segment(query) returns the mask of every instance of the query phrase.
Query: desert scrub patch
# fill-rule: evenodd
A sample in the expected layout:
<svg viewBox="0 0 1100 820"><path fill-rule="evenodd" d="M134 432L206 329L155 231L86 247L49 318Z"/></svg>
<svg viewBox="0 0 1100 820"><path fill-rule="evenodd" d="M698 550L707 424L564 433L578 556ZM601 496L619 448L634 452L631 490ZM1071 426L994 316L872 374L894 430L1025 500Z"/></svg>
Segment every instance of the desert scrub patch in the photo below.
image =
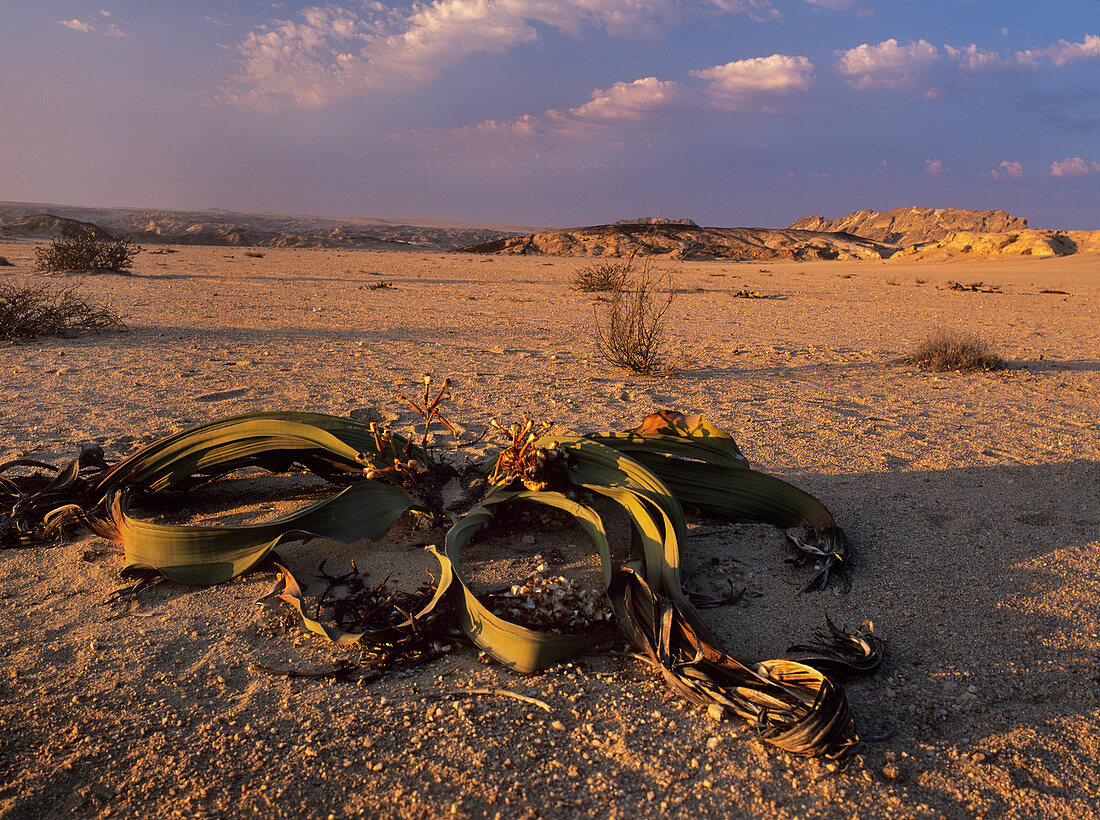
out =
<svg viewBox="0 0 1100 820"><path fill-rule="evenodd" d="M903 358L901 362L934 372L975 372L1002 369L1005 365L1003 358L998 354L990 343L973 334L955 331L940 330L935 332L918 345L910 354Z"/></svg>
<svg viewBox="0 0 1100 820"><path fill-rule="evenodd" d="M10 283L0 283L0 340L7 342L30 341L46 336L74 337L85 334L127 330L126 326L118 315L106 306L93 305L79 295L77 287L55 291L45 286L17 286Z"/></svg>
<svg viewBox="0 0 1100 820"><path fill-rule="evenodd" d="M132 266L134 258L142 249L136 243L112 237L104 238L91 229L86 228L69 236L64 236L54 240L47 247L35 249L36 263L39 270L45 272L69 271L126 273Z"/></svg>
<svg viewBox="0 0 1100 820"><path fill-rule="evenodd" d="M588 265L576 271L572 279L572 289L583 292L616 292L625 287L634 270L631 259L620 262L605 262Z"/></svg>
<svg viewBox="0 0 1100 820"><path fill-rule="evenodd" d="M667 376L675 374L679 368L669 360L666 330L666 315L677 294L670 282L661 283L646 267L628 276L624 286L614 292L602 306L595 307L595 342L597 351L606 361L640 375L653 376Z"/></svg>

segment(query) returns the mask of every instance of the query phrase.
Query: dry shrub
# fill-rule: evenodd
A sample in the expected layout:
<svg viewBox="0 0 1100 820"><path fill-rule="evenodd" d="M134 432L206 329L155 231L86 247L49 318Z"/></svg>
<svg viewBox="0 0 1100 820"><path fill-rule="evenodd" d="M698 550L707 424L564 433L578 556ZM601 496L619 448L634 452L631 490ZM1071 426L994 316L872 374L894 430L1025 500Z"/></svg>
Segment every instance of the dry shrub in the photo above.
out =
<svg viewBox="0 0 1100 820"><path fill-rule="evenodd" d="M959 371L970 372L996 370L1004 367L1005 363L988 342L972 334L954 331L939 330L925 340L909 355L901 361L924 370L939 372Z"/></svg>
<svg viewBox="0 0 1100 820"><path fill-rule="evenodd" d="M673 375L678 368L667 359L665 328L666 314L676 295L670 282L661 283L647 268L630 274L621 288L613 292L603 311L596 307L595 322L596 347L601 356L610 363L642 375L657 376Z"/></svg>
<svg viewBox="0 0 1100 820"><path fill-rule="evenodd" d="M86 228L71 235L57 238L46 247L35 249L37 268L42 271L80 271L85 272L98 271L124 273L132 266L134 257L141 251L141 247L131 241L114 238L101 238L91 229Z"/></svg>
<svg viewBox="0 0 1100 820"><path fill-rule="evenodd" d="M616 292L625 287L634 270L631 259L621 262L607 262L591 264L577 271L574 275L572 283L573 290L584 292Z"/></svg>
<svg viewBox="0 0 1100 820"><path fill-rule="evenodd" d="M26 341L49 335L71 337L93 332L98 333L114 330L126 330L126 326L118 315L106 307L93 306L77 295L75 287L57 291L41 286L18 287L9 283L0 282L0 341Z"/></svg>

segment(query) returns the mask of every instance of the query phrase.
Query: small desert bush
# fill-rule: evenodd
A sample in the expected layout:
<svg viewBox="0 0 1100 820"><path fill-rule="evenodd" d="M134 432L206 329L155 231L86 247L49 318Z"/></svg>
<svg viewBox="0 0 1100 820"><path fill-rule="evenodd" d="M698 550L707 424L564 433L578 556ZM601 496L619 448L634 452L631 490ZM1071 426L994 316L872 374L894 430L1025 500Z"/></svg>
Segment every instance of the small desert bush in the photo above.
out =
<svg viewBox="0 0 1100 820"><path fill-rule="evenodd" d="M664 376L673 374L677 369L668 359L665 321L667 312L676 296L670 283L661 284L647 268L629 274L622 287L614 291L608 301L596 307L595 322L595 338L597 351L608 362L642 375Z"/></svg>
<svg viewBox="0 0 1100 820"><path fill-rule="evenodd" d="M621 262L591 264L579 270L574 274L572 283L573 289L583 292L616 292L621 290L626 284L634 270L631 259Z"/></svg>
<svg viewBox="0 0 1100 820"><path fill-rule="evenodd" d="M77 288L55 291L43 286L18 287L10 283L0 282L0 341L28 341L47 335L71 337L91 332L98 333L113 330L126 330L120 317L108 308L91 305L77 294Z"/></svg>
<svg viewBox="0 0 1100 820"><path fill-rule="evenodd" d="M37 268L42 271L92 271L125 272L132 266L134 257L141 251L141 247L131 241L114 238L101 238L92 230L87 228L72 235L58 238L45 247L35 249Z"/></svg>
<svg viewBox="0 0 1100 820"><path fill-rule="evenodd" d="M903 359L904 363L916 366L923 370L938 372L960 371L965 372L986 371L1000 369L1005 366L1004 361L988 342L972 334L942 330L936 332L918 345L914 351Z"/></svg>

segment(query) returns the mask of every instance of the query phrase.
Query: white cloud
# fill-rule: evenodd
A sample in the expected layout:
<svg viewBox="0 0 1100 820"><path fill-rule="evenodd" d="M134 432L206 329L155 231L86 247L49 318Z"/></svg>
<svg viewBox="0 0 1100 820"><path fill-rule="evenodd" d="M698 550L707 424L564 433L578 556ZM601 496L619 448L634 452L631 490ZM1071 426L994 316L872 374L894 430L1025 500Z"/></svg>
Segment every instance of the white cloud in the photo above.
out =
<svg viewBox="0 0 1100 820"><path fill-rule="evenodd" d="M59 20L58 23L72 30L90 34L98 34L108 37L129 37L127 33L114 24L110 24L104 28L99 28L88 23L75 19L69 20ZM102 16L109 16L109 12L99 11Z"/></svg>
<svg viewBox="0 0 1100 820"><path fill-rule="evenodd" d="M1013 64L1013 61L1002 56L999 52L983 50L974 44L961 49L948 45L944 45L944 50L949 59L957 63L964 69L975 72L1001 69Z"/></svg>
<svg viewBox="0 0 1100 820"><path fill-rule="evenodd" d="M1020 179L1023 175L1023 168L1021 163L1017 161L1011 161L1005 160L1000 163L997 169L990 171L990 175L995 179L1003 175L1013 179Z"/></svg>
<svg viewBox="0 0 1100 820"><path fill-rule="evenodd" d="M900 47L896 39L891 38L873 46L866 44L839 53L838 70L854 88L864 90L876 88L893 89L912 86L919 77L924 74L939 57L938 48L922 39Z"/></svg>
<svg viewBox="0 0 1100 820"><path fill-rule="evenodd" d="M729 112L789 91L807 88L812 78L813 66L805 57L775 56L750 59L690 72L691 77L710 81L706 85L647 77L613 84L610 88L593 90L589 101L563 111L550 109L540 114L526 114L511 120L489 120L457 128L408 131L390 136L392 144L430 154L463 158L490 165L518 158L568 160L580 142L608 149L643 133L646 140L660 140L660 124Z"/></svg>
<svg viewBox="0 0 1100 820"><path fill-rule="evenodd" d="M924 162L925 171L930 175L936 177L944 175L947 171L941 160L937 159L927 158Z"/></svg>
<svg viewBox="0 0 1100 820"><path fill-rule="evenodd" d="M1100 35L1086 35L1081 43L1070 43L1063 40L1048 48L1020 51L1006 55L971 44L961 48L946 43L941 50L924 40L899 45L896 39L891 38L875 45L863 44L855 48L838 52L837 70L857 90L883 89L904 89L923 92L929 96L936 96L937 90L927 79L936 66L951 65L962 71L973 73L1001 72L1021 68L1037 68L1043 61L1058 66L1066 66L1078 60L1100 58Z"/></svg>
<svg viewBox="0 0 1100 820"><path fill-rule="evenodd" d="M813 64L805 57L774 54L768 57L739 60L702 70L690 71L691 76L712 81L705 91L716 105L736 108L746 97L757 94L782 92L807 89L813 78Z"/></svg>
<svg viewBox="0 0 1100 820"><path fill-rule="evenodd" d="M1094 162L1090 163L1078 156L1079 157L1069 157L1060 161L1056 161L1051 164L1051 176L1081 176L1086 175L1093 171L1100 172L1100 162Z"/></svg>
<svg viewBox="0 0 1100 820"><path fill-rule="evenodd" d="M89 33L93 32L94 29L91 25L75 19L70 20L63 20L57 21L62 25L73 30Z"/></svg>
<svg viewBox="0 0 1100 820"><path fill-rule="evenodd" d="M640 121L666 117L671 110L688 103L690 91L677 81L661 81L654 77L647 77L628 82L617 82L609 90L594 90L591 100L580 106L569 110L569 115L573 118L585 121Z"/></svg>
<svg viewBox="0 0 1100 820"><path fill-rule="evenodd" d="M225 98L232 102L262 108L289 106L305 108L322 106L379 88L423 82L474 53L501 53L538 40L537 23L572 36L581 36L586 28L597 28L616 37L657 37L685 14L702 8L713 13L754 13L771 7L766 0L708 0L702 4L685 0L436 0L403 10L390 9L380 3L361 4L356 11L337 5L307 7L293 20L273 21L269 26L249 33L237 48L243 64Z"/></svg>
<svg viewBox="0 0 1100 820"><path fill-rule="evenodd" d="M1033 64L1039 59L1047 59L1056 66L1064 66L1079 60L1100 58L1100 36L1091 34L1085 36L1081 43L1070 43L1062 39L1056 44L1045 49L1021 51L1014 55L1017 61L1022 64Z"/></svg>

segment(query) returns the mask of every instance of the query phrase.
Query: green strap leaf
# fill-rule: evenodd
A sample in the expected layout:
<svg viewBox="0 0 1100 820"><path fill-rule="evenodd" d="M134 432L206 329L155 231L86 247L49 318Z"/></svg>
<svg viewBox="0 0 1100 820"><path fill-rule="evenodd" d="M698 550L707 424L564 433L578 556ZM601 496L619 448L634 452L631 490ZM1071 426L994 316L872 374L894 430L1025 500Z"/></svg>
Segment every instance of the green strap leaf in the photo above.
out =
<svg viewBox="0 0 1100 820"><path fill-rule="evenodd" d="M569 513L591 538L601 557L601 571L606 584L611 576L611 556L602 521L595 511L556 492L498 492L486 499L482 506L469 512L448 531L444 554L432 548L440 562L453 576L450 599L458 615L460 626L473 642L505 666L524 673L538 672L555 663L572 657L614 633L614 626L610 623L578 635L562 635L540 632L508 621L492 613L469 588L461 562L461 552L476 532L492 519L494 505L523 501L551 506Z"/></svg>
<svg viewBox="0 0 1100 820"><path fill-rule="evenodd" d="M292 513L262 524L234 527L152 524L127 515L127 496L118 493L111 504L111 518L122 542L129 567L153 568L174 581L191 585L208 585L226 581L252 568L281 542L312 537L323 537L349 543L365 538L375 539L385 534L402 514L413 506L413 500L401 489L377 481L362 481L344 489L333 496Z"/></svg>

